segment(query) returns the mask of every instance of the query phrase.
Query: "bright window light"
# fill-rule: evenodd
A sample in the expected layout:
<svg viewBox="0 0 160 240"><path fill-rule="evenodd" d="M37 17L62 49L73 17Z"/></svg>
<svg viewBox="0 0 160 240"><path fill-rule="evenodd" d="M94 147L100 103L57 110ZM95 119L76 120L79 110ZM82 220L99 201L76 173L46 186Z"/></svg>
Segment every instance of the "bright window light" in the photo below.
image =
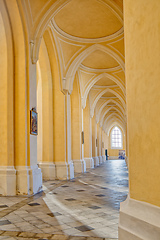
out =
<svg viewBox="0 0 160 240"><path fill-rule="evenodd" d="M112 131L111 134L111 147L114 148L121 149L122 147L122 133L120 129L116 126L115 126Z"/></svg>

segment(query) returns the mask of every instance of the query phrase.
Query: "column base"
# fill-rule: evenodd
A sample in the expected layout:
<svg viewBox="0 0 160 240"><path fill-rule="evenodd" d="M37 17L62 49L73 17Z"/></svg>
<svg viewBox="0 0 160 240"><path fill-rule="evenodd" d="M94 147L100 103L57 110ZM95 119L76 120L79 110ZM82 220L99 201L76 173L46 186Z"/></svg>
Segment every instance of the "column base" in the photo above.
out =
<svg viewBox="0 0 160 240"><path fill-rule="evenodd" d="M16 171L14 167L12 166L1 166L0 169L0 194L4 196L12 196L16 195Z"/></svg>
<svg viewBox="0 0 160 240"><path fill-rule="evenodd" d="M97 157L93 157L94 163L94 167L100 166L99 165L99 158Z"/></svg>
<svg viewBox="0 0 160 240"><path fill-rule="evenodd" d="M75 173L82 173L86 172L86 163L84 159L82 160L73 160L74 168Z"/></svg>
<svg viewBox="0 0 160 240"><path fill-rule="evenodd" d="M42 189L42 176L41 169L36 165L34 166L29 167L25 166L20 166L16 167L17 173L17 195L32 195L37 193L41 191Z"/></svg>
<svg viewBox="0 0 160 240"><path fill-rule="evenodd" d="M66 180L73 179L74 177L74 167L73 162L68 163L60 162L59 163L55 163L56 177L56 179L61 180Z"/></svg>
<svg viewBox="0 0 160 240"><path fill-rule="evenodd" d="M86 169L89 169L94 168L94 162L93 158L84 158L84 159L86 163Z"/></svg>
<svg viewBox="0 0 160 240"><path fill-rule="evenodd" d="M99 164L102 164L102 156L98 156L99 160Z"/></svg>
<svg viewBox="0 0 160 240"><path fill-rule="evenodd" d="M160 226L159 222L160 216L160 208L156 206L146 203L138 201L131 199L128 197L126 201L122 203L121 202L120 209L119 230L119 240L152 240L159 240L160 238Z"/></svg>
<svg viewBox="0 0 160 240"><path fill-rule="evenodd" d="M42 176L43 180L47 181L48 180L55 180L56 176L55 169L55 164L52 163L54 162L43 162L38 164L41 169L42 172Z"/></svg>
<svg viewBox="0 0 160 240"><path fill-rule="evenodd" d="M104 154L102 157L102 162L103 164L106 160L106 156Z"/></svg>

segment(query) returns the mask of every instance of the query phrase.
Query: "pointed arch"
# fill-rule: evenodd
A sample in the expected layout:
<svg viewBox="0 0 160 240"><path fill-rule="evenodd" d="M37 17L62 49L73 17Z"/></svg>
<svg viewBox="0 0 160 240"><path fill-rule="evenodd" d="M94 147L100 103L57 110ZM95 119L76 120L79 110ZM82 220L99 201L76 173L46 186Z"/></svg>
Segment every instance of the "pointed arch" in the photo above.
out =
<svg viewBox="0 0 160 240"><path fill-rule="evenodd" d="M89 92L96 82L100 80L100 79L105 77L111 80L117 84L120 88L122 91L125 97L126 93L126 92L125 88L119 80L115 77L107 73L103 73L99 75L94 77L94 79L93 77L87 86L83 97L82 105L84 109L85 108L87 96L88 96Z"/></svg>
<svg viewBox="0 0 160 240"><path fill-rule="evenodd" d="M91 106L91 111L90 109L92 118L94 114L94 110L98 101L105 93L109 92L115 95L121 102L125 110L125 102L121 96L113 90L108 88L98 94L93 102Z"/></svg>
<svg viewBox="0 0 160 240"><path fill-rule="evenodd" d="M102 127L105 115L112 109L116 110L120 115L123 119L124 118L123 114L116 108L115 107L111 107L105 111L101 118L100 123L101 128Z"/></svg>
<svg viewBox="0 0 160 240"><path fill-rule="evenodd" d="M125 111L121 105L116 101L112 99L109 99L109 100L103 103L99 110L97 114L97 122L99 122L100 116L103 109L103 108L107 106L109 102L110 103L111 102L116 104L116 106L118 106L121 110L123 114L124 115L125 115Z"/></svg>
<svg viewBox="0 0 160 240"><path fill-rule="evenodd" d="M67 72L66 77L66 83L65 88L70 92L72 92L73 88L73 83L75 74L80 65L83 61L86 58L92 53L97 50L99 50L105 53L106 53L112 57L118 62L124 72L125 69L124 62L120 56L108 47L103 45L97 44L95 44L87 48L77 56L70 66Z"/></svg>
<svg viewBox="0 0 160 240"><path fill-rule="evenodd" d="M107 117L106 118L103 124L103 128L106 129L107 127L108 122L112 119L116 117L116 118L120 120L124 123L124 119L120 117L117 113L113 113L111 114Z"/></svg>

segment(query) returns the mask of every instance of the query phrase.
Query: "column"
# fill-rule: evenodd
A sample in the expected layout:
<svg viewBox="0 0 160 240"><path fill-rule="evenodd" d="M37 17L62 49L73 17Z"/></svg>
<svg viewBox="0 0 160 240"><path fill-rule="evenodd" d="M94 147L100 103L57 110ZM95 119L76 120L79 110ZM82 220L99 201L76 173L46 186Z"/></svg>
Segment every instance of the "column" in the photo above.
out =
<svg viewBox="0 0 160 240"><path fill-rule="evenodd" d="M105 148L105 133L103 129L102 130L102 149L101 147L102 155L102 162L104 163L106 161Z"/></svg>
<svg viewBox="0 0 160 240"><path fill-rule="evenodd" d="M160 227L159 223L160 209L160 193L159 189L160 183L160 143L159 139L160 127L159 121L160 111L160 40L160 4L159 0L134 1L130 0L124 0L124 12L125 52L127 95L127 110L128 114L127 118L129 145L129 195L127 200L121 204L120 211L119 234L119 240L126 240L130 239L135 240L140 239L142 240L147 239L158 240L160 236Z"/></svg>
<svg viewBox="0 0 160 240"><path fill-rule="evenodd" d="M70 96L67 91L65 95L58 89L54 91L54 108L53 106L54 112L54 116L53 114L54 120L54 131L53 129L54 135L54 161L56 169L56 179L62 179L60 180L70 179L74 178L74 168L73 164L71 160L71 152L70 131Z"/></svg>
<svg viewBox="0 0 160 240"><path fill-rule="evenodd" d="M103 161L102 156L102 128L100 126L100 122L99 125L99 160L101 165Z"/></svg>
<svg viewBox="0 0 160 240"><path fill-rule="evenodd" d="M97 155L97 146L98 142L97 137L97 125L95 117L95 114L92 119L92 154L94 161L94 167L99 166L99 159Z"/></svg>
<svg viewBox="0 0 160 240"><path fill-rule="evenodd" d="M86 167L87 169L94 168L94 161L92 157L92 118L90 116L89 99L87 98L86 106L84 110L83 111L83 119L84 135L84 159L86 163Z"/></svg>
<svg viewBox="0 0 160 240"><path fill-rule="evenodd" d="M16 171L14 167L14 114L13 116L14 108L14 96L13 91L14 87L13 82L13 52L12 37L11 30L9 27L9 21L5 7L2 0L0 3L0 46L1 52L0 59L1 57L0 66L0 74L1 78L0 83L0 195L16 195ZM6 29L8 25L8 30L6 36ZM2 16L1 11L3 14Z"/></svg>
<svg viewBox="0 0 160 240"><path fill-rule="evenodd" d="M41 191L42 187L42 174L40 169L37 164L37 135L30 135L30 110L33 108L37 109L36 78L36 65L31 63L30 51L30 47L28 43L24 34L23 26L17 3L18 2L14 0L11 2L6 0L6 5L7 9L10 19L10 24L11 24L14 48L14 89L14 162L16 170L16 193L23 195L31 195Z"/></svg>
<svg viewBox="0 0 160 240"><path fill-rule="evenodd" d="M82 173L86 171L86 164L84 159L83 146L82 136L83 128L83 111L81 106L81 102L80 91L78 80L76 77L73 84L73 90L71 96L71 136L72 144L71 146L72 160L74 164L74 169L76 173Z"/></svg>
<svg viewBox="0 0 160 240"><path fill-rule="evenodd" d="M52 76L53 85L53 148L54 146L53 153L53 158L55 166L55 175L56 179L65 180L74 178L74 168L73 164L71 160L71 117L70 94L66 91L62 91L62 85L61 77L59 74L59 69L57 60L57 56L55 52L55 47L49 30L46 30L43 36L48 52L49 59Z"/></svg>
<svg viewBox="0 0 160 240"><path fill-rule="evenodd" d="M98 126L96 126L97 130L97 156L99 160L99 166L102 162L102 160L100 154L101 154L100 151L100 128L99 123L95 124Z"/></svg>
<svg viewBox="0 0 160 240"><path fill-rule="evenodd" d="M44 41L42 38L39 55L39 60L37 64L37 101L38 117L39 129L37 139L37 154L39 165L41 169L43 178L45 180L54 180L55 178L55 166L53 156L53 146L54 148L53 139L53 87L51 71L49 59L47 49Z"/></svg>

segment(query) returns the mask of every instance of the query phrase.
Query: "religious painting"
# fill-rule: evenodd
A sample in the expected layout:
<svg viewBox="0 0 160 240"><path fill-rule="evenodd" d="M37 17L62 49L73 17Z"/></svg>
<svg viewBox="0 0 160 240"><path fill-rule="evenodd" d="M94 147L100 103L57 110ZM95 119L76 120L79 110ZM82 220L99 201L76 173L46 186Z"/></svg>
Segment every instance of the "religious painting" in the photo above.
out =
<svg viewBox="0 0 160 240"><path fill-rule="evenodd" d="M82 144L84 144L84 131L82 131Z"/></svg>
<svg viewBox="0 0 160 240"><path fill-rule="evenodd" d="M32 110L30 112L30 134L34 135L38 135L38 130L37 121L38 115L35 109L33 107Z"/></svg>

